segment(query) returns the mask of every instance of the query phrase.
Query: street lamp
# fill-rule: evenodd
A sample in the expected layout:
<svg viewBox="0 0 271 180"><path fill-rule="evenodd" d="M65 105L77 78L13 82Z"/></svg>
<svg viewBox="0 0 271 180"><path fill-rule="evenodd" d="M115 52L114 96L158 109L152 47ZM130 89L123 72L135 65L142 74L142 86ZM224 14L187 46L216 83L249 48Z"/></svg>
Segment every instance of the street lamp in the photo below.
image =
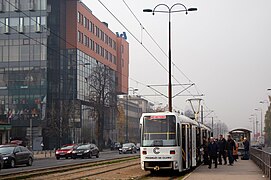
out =
<svg viewBox="0 0 271 180"><path fill-rule="evenodd" d="M168 100L169 112L172 112L172 90L171 73L171 13L182 12L186 12L184 13L188 14L188 11L197 11L197 8L191 8L187 9L183 4L179 3L174 3L170 8L168 5L164 4L159 4L155 6L153 10L151 9L144 9L143 12L152 12L153 16L155 13L155 12L164 13L168 13L169 17L168 21L169 27L168 25L169 30L168 34L169 38L169 53L168 51L169 66L168 73L169 71L168 88ZM173 7L177 6L177 5L181 6L185 9L179 10L172 11ZM160 6L164 6L169 10L167 11L155 10Z"/></svg>
<svg viewBox="0 0 271 180"><path fill-rule="evenodd" d="M262 121L262 109L260 108L256 108L253 110L258 111L260 111L261 115L261 119L260 124L261 128L260 126L261 129L260 130L260 136L264 135L263 134L263 130Z"/></svg>
<svg viewBox="0 0 271 180"><path fill-rule="evenodd" d="M252 114L251 117L255 117L253 119L253 125L255 126L254 131L255 129L254 134L254 141L258 140L256 139L258 131L258 126L257 128L258 124L257 115L256 114ZM254 120L255 120L255 121L254 122Z"/></svg>
<svg viewBox="0 0 271 180"><path fill-rule="evenodd" d="M132 89L133 95L136 93L134 92L139 90L137 88L129 87L128 90L128 92L126 96L126 117L125 132L125 142L129 142L129 137L128 137L129 135L128 130L129 126L128 115L129 111L127 110L129 109L128 106L128 98L130 89Z"/></svg>

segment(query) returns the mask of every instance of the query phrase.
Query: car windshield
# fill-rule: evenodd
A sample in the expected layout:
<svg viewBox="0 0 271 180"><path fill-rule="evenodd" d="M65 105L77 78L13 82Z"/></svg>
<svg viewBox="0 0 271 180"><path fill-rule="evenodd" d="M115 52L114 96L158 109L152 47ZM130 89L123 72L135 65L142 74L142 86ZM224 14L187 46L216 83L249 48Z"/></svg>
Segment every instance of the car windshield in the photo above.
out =
<svg viewBox="0 0 271 180"><path fill-rule="evenodd" d="M66 146L59 148L62 150L72 149L73 147L73 145L68 145L70 146Z"/></svg>
<svg viewBox="0 0 271 180"><path fill-rule="evenodd" d="M90 145L81 145L76 149L89 149L90 147Z"/></svg>
<svg viewBox="0 0 271 180"><path fill-rule="evenodd" d="M144 147L163 146L176 146L176 117L173 115L164 115L160 116L145 116L143 120L142 142L142 146Z"/></svg>
<svg viewBox="0 0 271 180"><path fill-rule="evenodd" d="M131 147L133 145L129 144L123 144L123 147Z"/></svg>
<svg viewBox="0 0 271 180"><path fill-rule="evenodd" d="M8 154L13 153L15 147L0 147L0 153L3 154Z"/></svg>

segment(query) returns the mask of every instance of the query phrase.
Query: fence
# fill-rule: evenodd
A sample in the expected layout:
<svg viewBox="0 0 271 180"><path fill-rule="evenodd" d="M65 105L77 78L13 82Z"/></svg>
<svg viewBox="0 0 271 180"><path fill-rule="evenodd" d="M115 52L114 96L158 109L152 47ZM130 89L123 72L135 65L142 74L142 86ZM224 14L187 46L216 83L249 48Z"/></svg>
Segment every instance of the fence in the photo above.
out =
<svg viewBox="0 0 271 180"><path fill-rule="evenodd" d="M34 157L35 159L39 159L46 158L55 157L55 150L45 150L41 151L34 151L33 154L34 152Z"/></svg>
<svg viewBox="0 0 271 180"><path fill-rule="evenodd" d="M255 148L251 148L250 151L250 156L251 160L253 160L255 164L259 166L259 167L267 177L270 177L271 173L271 153L269 152L264 151L260 149Z"/></svg>

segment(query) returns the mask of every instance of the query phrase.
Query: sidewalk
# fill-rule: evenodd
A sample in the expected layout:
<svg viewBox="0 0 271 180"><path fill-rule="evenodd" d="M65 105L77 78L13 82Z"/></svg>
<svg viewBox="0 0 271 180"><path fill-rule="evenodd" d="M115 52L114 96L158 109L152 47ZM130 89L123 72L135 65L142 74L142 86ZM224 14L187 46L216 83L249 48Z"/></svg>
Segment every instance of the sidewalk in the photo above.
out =
<svg viewBox="0 0 271 180"><path fill-rule="evenodd" d="M269 179L265 177L262 172L256 165L253 161L249 160L240 160L239 158L238 162L235 162L233 166L223 165L218 165L217 169L214 168L214 164L212 165L212 169L208 169L208 165L203 165L199 167L183 179L188 180L234 180L232 179L241 180L265 180Z"/></svg>

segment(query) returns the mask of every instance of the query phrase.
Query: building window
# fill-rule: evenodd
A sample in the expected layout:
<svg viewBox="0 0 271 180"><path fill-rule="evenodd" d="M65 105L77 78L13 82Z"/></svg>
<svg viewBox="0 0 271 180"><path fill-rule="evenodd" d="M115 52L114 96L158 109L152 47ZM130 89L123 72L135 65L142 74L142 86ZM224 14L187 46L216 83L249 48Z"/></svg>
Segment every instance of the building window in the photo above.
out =
<svg viewBox="0 0 271 180"><path fill-rule="evenodd" d="M18 31L19 33L23 33L24 31L24 18L22 17L20 17L19 22Z"/></svg>
<svg viewBox="0 0 271 180"><path fill-rule="evenodd" d="M116 64L117 64L116 60L116 56L113 56L113 63Z"/></svg>
<svg viewBox="0 0 271 180"><path fill-rule="evenodd" d="M80 12L78 10L77 15L77 22L80 23Z"/></svg>
<svg viewBox="0 0 271 180"><path fill-rule="evenodd" d="M30 0L29 5L29 10L31 11L35 11L35 4L34 0Z"/></svg>
<svg viewBox="0 0 271 180"><path fill-rule="evenodd" d="M109 51L109 61L112 62L112 55Z"/></svg>
<svg viewBox="0 0 271 180"><path fill-rule="evenodd" d="M4 4L3 1L5 0L0 0L0 12L4 12Z"/></svg>
<svg viewBox="0 0 271 180"><path fill-rule="evenodd" d="M109 36L109 46L112 47L112 40Z"/></svg>
<svg viewBox="0 0 271 180"><path fill-rule="evenodd" d="M105 34L105 43L108 44L108 36L109 35Z"/></svg>
<svg viewBox="0 0 271 180"><path fill-rule="evenodd" d="M100 48L99 44L95 43L96 45L96 53L99 54L100 54Z"/></svg>
<svg viewBox="0 0 271 180"><path fill-rule="evenodd" d="M116 50L116 43L113 39L113 49Z"/></svg>
<svg viewBox="0 0 271 180"><path fill-rule="evenodd" d="M5 18L5 28L4 33L7 34L9 33L9 18Z"/></svg>
<svg viewBox="0 0 271 180"><path fill-rule="evenodd" d="M83 34L83 33L79 31L78 30L77 39L78 37L78 42L83 43L83 37L84 39Z"/></svg>
<svg viewBox="0 0 271 180"><path fill-rule="evenodd" d="M41 32L41 18L40 17L36 17L36 27L35 32Z"/></svg>
<svg viewBox="0 0 271 180"><path fill-rule="evenodd" d="M108 52L109 51L105 50L105 59L109 60L108 59Z"/></svg>

